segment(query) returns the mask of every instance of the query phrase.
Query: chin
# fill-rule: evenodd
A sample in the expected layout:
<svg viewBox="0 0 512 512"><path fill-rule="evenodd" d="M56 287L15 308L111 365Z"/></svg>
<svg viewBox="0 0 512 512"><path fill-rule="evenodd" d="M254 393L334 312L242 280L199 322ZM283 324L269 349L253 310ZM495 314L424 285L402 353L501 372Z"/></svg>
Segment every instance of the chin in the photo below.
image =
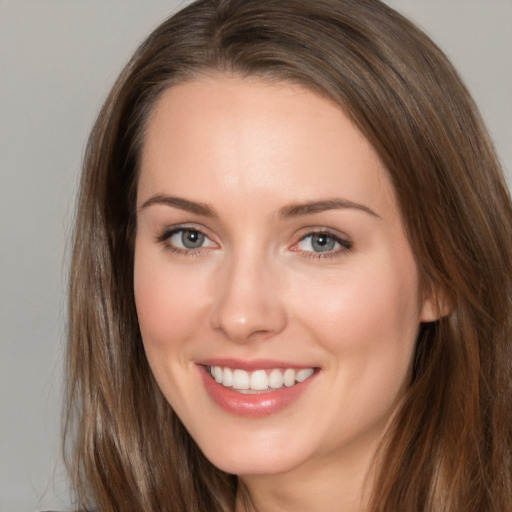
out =
<svg viewBox="0 0 512 512"><path fill-rule="evenodd" d="M305 452L304 447L298 448L285 442L263 441L261 439L256 442L245 442L241 444L229 442L203 443L199 447L208 460L215 466L224 472L241 476L246 475L269 475L285 473L298 467L309 458Z"/></svg>

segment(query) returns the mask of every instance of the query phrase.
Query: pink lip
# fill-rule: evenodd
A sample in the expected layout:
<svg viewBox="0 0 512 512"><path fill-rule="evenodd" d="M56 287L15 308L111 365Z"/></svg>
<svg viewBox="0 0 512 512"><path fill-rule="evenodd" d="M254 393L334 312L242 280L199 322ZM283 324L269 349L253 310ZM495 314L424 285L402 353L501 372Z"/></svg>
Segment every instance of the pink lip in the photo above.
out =
<svg viewBox="0 0 512 512"><path fill-rule="evenodd" d="M278 390L256 394L245 394L234 391L219 384L212 378L207 368L201 364L198 367L206 390L211 399L219 406L228 412L236 415L250 417L264 417L278 412L284 409L299 399L302 394L308 389L310 383L316 376L317 372L312 376L304 381L288 388L284 386ZM250 369L263 369L285 367L302 368L299 366L287 366L273 361L271 366L262 364L260 360L260 365ZM218 359L216 363L208 366L225 366L243 369L250 371L248 365L252 367L252 363L245 365L241 365L238 361L236 365L226 364L220 364Z"/></svg>
<svg viewBox="0 0 512 512"><path fill-rule="evenodd" d="M212 358L203 360L197 362L197 364L205 366L217 366L241 369L248 371L262 370L278 368L292 368L296 369L311 368L311 365L302 365L288 362L264 359L249 360L242 360L231 358Z"/></svg>

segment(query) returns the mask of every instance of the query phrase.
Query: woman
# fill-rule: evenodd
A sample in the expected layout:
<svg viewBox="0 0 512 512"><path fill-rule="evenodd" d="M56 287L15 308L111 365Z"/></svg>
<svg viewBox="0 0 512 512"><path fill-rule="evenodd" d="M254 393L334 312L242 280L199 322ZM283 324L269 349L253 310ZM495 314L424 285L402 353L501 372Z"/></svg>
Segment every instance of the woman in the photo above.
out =
<svg viewBox="0 0 512 512"><path fill-rule="evenodd" d="M494 151L471 98L446 58L425 35L396 12L377 1L205 0L193 3L158 27L137 51L112 90L93 129L86 154L79 200L71 276L68 369L69 376L67 437L75 437L69 461L80 507L107 510L245 511L249 510L440 511L503 511L512 506L512 377L511 373L512 213L510 198Z"/></svg>

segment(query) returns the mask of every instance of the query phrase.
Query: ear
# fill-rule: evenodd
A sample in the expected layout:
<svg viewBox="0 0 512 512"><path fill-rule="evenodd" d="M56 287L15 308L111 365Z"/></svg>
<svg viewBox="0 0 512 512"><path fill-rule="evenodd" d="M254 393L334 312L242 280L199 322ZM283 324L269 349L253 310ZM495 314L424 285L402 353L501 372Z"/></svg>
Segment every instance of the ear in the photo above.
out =
<svg viewBox="0 0 512 512"><path fill-rule="evenodd" d="M433 322L438 320L443 317L448 316L453 310L453 301L448 298L447 294L436 287L436 290L431 290L425 294L421 304L420 315L420 321L423 323Z"/></svg>

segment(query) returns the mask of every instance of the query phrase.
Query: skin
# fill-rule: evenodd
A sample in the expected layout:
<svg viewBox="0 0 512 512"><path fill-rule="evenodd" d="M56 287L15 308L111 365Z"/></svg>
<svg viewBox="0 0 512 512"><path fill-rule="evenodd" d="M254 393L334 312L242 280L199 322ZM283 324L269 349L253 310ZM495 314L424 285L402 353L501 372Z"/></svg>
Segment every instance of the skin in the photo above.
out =
<svg viewBox="0 0 512 512"><path fill-rule="evenodd" d="M135 298L146 354L159 386L207 458L224 471L240 475L257 510L273 511L362 510L365 496L364 484L376 449L409 380L416 336L420 323L437 318L429 301L421 302L416 265L404 229L391 181L373 148L337 105L299 86L230 76L206 76L168 89L157 104L147 124L138 188L135 257ZM304 393L287 408L263 418L250 418L226 412L208 397L198 371L197 362L214 356L248 360L263 358L320 368ZM321 209L291 216L289 206L333 199L350 201L359 207ZM179 248L181 233L165 236L182 225L206 234L205 243L198 249ZM322 254L314 250L309 233L327 231L345 242ZM159 201L162 196L173 196L208 205L211 216ZM240 499L236 510L244 510Z"/></svg>

